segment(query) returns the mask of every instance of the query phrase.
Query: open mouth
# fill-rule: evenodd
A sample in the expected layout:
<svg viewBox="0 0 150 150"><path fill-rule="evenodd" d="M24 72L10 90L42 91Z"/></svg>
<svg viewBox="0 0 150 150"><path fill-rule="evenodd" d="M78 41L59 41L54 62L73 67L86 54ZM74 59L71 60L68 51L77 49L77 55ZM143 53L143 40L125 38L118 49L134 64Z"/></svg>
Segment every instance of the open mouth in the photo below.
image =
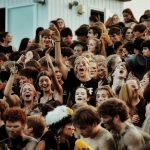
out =
<svg viewBox="0 0 150 150"><path fill-rule="evenodd" d="M83 98L78 98L77 100L81 101L82 99Z"/></svg>
<svg viewBox="0 0 150 150"><path fill-rule="evenodd" d="M82 68L80 68L79 71L81 71L81 72L85 70Z"/></svg>
<svg viewBox="0 0 150 150"><path fill-rule="evenodd" d="M28 98L32 95L29 94L26 94L25 97Z"/></svg>
<svg viewBox="0 0 150 150"><path fill-rule="evenodd" d="M122 70L120 70L120 73L123 74L125 72Z"/></svg>

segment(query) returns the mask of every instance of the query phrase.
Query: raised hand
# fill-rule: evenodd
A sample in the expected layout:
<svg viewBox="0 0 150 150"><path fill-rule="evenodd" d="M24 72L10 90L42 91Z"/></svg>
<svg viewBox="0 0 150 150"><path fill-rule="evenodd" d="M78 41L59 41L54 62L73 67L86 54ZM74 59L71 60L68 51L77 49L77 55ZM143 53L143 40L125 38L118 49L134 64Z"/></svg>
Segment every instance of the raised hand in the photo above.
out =
<svg viewBox="0 0 150 150"><path fill-rule="evenodd" d="M15 64L15 62L9 66L10 72L13 74L17 74L18 72L18 68Z"/></svg>

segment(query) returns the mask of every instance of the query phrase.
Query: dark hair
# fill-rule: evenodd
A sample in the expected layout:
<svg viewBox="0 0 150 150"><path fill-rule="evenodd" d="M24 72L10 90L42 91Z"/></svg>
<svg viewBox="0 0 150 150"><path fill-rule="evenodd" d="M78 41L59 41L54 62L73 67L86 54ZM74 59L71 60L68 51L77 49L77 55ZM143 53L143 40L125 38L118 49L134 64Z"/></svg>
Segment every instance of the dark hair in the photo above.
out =
<svg viewBox="0 0 150 150"><path fill-rule="evenodd" d="M78 36L86 36L87 38L88 31L88 27L85 26L81 26L83 27L79 27L75 32L75 35Z"/></svg>
<svg viewBox="0 0 150 150"><path fill-rule="evenodd" d="M88 106L81 107L76 111L75 112L73 115L73 123L74 125L80 127L78 128L86 127L88 125L93 125L94 123L99 124L100 120L100 118L98 116L96 109L94 107L87 105Z"/></svg>
<svg viewBox="0 0 150 150"><path fill-rule="evenodd" d="M132 20L133 22L137 22L137 20L136 20L132 11L130 8L127 8L123 10L122 13L126 13L131 15L132 16Z"/></svg>
<svg viewBox="0 0 150 150"><path fill-rule="evenodd" d="M123 122L127 120L129 116L129 111L127 105L122 100L115 98L111 98L107 99L106 101L104 101L99 105L98 110L99 116L110 115L108 116L115 117L117 115L119 115L121 121Z"/></svg>
<svg viewBox="0 0 150 150"><path fill-rule="evenodd" d="M73 36L72 30L68 27L66 27L62 29L60 33L61 37Z"/></svg>
<svg viewBox="0 0 150 150"><path fill-rule="evenodd" d="M0 79L2 82L7 81L8 81L8 80L10 76L10 72L3 70L1 70L0 73Z"/></svg>
<svg viewBox="0 0 150 150"><path fill-rule="evenodd" d="M142 41L143 43L144 39L135 39L133 43L134 44L134 48L140 51L141 54L142 52L142 46L141 48L142 44Z"/></svg>
<svg viewBox="0 0 150 150"><path fill-rule="evenodd" d="M132 29L131 30L133 29L129 27L124 27L122 31L123 38L125 38L126 33L128 29Z"/></svg>
<svg viewBox="0 0 150 150"><path fill-rule="evenodd" d="M146 26L145 25L141 23L142 24L136 24L133 28L133 32L137 32L137 31L141 33L142 33L146 30Z"/></svg>
<svg viewBox="0 0 150 150"><path fill-rule="evenodd" d="M96 38L100 39L102 32L102 30L97 26L93 26L89 27L89 30L92 30L94 34L98 34L98 37Z"/></svg>
<svg viewBox="0 0 150 150"><path fill-rule="evenodd" d="M65 117L59 121L50 125L49 127L52 132L57 135L59 135L62 131L65 125L71 123L72 123L72 116L71 115L67 115L69 116Z"/></svg>
<svg viewBox="0 0 150 150"><path fill-rule="evenodd" d="M19 74L20 76L24 76L28 78L32 78L33 80L34 81L35 81L37 77L38 71L37 69L30 68L26 67L28 68L24 68L20 70Z"/></svg>
<svg viewBox="0 0 150 150"><path fill-rule="evenodd" d="M1 42L4 42L3 38L4 38L10 33L8 32L2 32L1 35Z"/></svg>
<svg viewBox="0 0 150 150"><path fill-rule="evenodd" d="M114 51L117 51L119 47L123 45L121 41L118 41L114 43Z"/></svg>
<svg viewBox="0 0 150 150"><path fill-rule="evenodd" d="M93 15L92 14L89 18L89 21L94 22L98 22L99 20L99 18L97 16Z"/></svg>
<svg viewBox="0 0 150 150"><path fill-rule="evenodd" d="M53 106L49 105L51 104L45 103L39 103L35 105L34 105L32 109L32 112L34 112L34 109L38 108L42 114L43 117L45 117L49 111L52 111L54 109Z"/></svg>
<svg viewBox="0 0 150 150"><path fill-rule="evenodd" d="M41 66L39 62L37 60L33 59L30 60L26 62L24 67L27 68L31 68L35 69L40 70ZM38 72L37 71L37 73L38 73Z"/></svg>
<svg viewBox="0 0 150 150"><path fill-rule="evenodd" d="M4 61L4 62L8 60L5 54L0 52L0 60Z"/></svg>
<svg viewBox="0 0 150 150"><path fill-rule="evenodd" d="M37 27L35 37L35 43L39 43L40 39L39 33L45 29L42 27Z"/></svg>
<svg viewBox="0 0 150 150"><path fill-rule="evenodd" d="M35 138L39 138L43 135L46 125L45 121L43 117L38 115L32 115L34 116L29 116L27 119L27 124L28 128L32 128L32 131Z"/></svg>
<svg viewBox="0 0 150 150"><path fill-rule="evenodd" d="M28 38L23 38L20 43L20 45L18 51L20 52L26 50L28 43L30 39Z"/></svg>
<svg viewBox="0 0 150 150"><path fill-rule="evenodd" d="M142 23L142 19L145 21L149 19L148 15L142 15L139 20L139 23Z"/></svg>
<svg viewBox="0 0 150 150"><path fill-rule="evenodd" d="M111 27L109 31L109 35L117 34L118 35L122 35L122 30L118 27Z"/></svg>
<svg viewBox="0 0 150 150"><path fill-rule="evenodd" d="M150 101L150 83L148 83L148 84L144 90L143 95L143 96L147 103L149 103Z"/></svg>
<svg viewBox="0 0 150 150"><path fill-rule="evenodd" d="M150 49L150 40L144 40L141 45L142 49L144 47L148 47L149 51Z"/></svg>
<svg viewBox="0 0 150 150"><path fill-rule="evenodd" d="M133 54L134 52L134 43L132 42L127 42L126 45L125 43L123 47L127 49L125 50L127 50L129 54Z"/></svg>
<svg viewBox="0 0 150 150"><path fill-rule="evenodd" d="M14 51L16 52L12 52L9 56L9 60L14 61L16 61L20 58L21 54L19 51Z"/></svg>
<svg viewBox="0 0 150 150"><path fill-rule="evenodd" d="M19 121L23 124L25 124L27 119L27 117L25 111L23 109L16 107L12 107L14 108L9 108L5 111L4 116L4 120L6 124L6 121L11 121L12 122Z"/></svg>
<svg viewBox="0 0 150 150"><path fill-rule="evenodd" d="M66 56L69 57L72 55L73 55L73 49L69 47L61 47L61 53L64 58ZM50 53L50 54L53 58L55 55L55 50L53 48Z"/></svg>

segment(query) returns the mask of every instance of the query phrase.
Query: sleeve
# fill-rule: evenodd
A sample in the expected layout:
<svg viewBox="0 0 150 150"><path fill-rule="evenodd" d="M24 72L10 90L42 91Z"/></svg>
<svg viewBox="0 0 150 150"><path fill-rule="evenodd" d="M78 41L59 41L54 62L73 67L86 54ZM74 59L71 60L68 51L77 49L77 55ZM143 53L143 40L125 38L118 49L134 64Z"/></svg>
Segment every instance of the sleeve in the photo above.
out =
<svg viewBox="0 0 150 150"><path fill-rule="evenodd" d="M129 131L124 137L124 142L125 144L128 148L128 150L137 150L139 148L144 146L145 144L143 136L142 136L138 130L137 131L135 130L133 131Z"/></svg>

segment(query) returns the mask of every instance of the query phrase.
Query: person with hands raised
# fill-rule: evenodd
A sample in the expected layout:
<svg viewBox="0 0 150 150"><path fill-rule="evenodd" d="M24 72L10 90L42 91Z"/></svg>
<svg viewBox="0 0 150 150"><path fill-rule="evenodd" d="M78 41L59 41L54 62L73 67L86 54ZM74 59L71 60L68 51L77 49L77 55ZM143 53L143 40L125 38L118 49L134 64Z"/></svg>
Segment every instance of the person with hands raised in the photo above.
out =
<svg viewBox="0 0 150 150"><path fill-rule="evenodd" d="M95 101L94 94L95 89L96 91L97 86L97 82L93 79L90 77L89 66L89 61L86 57L82 56L78 56L75 60L74 65L74 69L72 69L68 70L68 69L64 63L61 55L60 38L60 34L58 30L54 26L54 31L55 33L53 38L55 39L55 59L58 66L62 74L66 84L66 86L69 91L71 96L69 100L70 100L71 105L75 103L74 98L76 88L82 85L88 89L90 96L90 104L94 105Z"/></svg>
<svg viewBox="0 0 150 150"><path fill-rule="evenodd" d="M4 96L5 101L9 104L9 107L18 106L20 106L21 105L19 96L13 93L12 87L17 76L18 70L17 66L15 65L15 61L13 64L11 64L9 68L11 73L6 85L4 90L4 94L5 98Z"/></svg>
<svg viewBox="0 0 150 150"><path fill-rule="evenodd" d="M41 91L41 96L39 100L39 103L48 103L53 100L56 101L54 100L58 101L57 100L61 103L63 103L63 92L62 88L57 79L55 73L54 67L51 59L49 53L49 49L45 54L47 62L48 68L47 66L47 71L43 71L38 74L37 81L38 86Z"/></svg>

